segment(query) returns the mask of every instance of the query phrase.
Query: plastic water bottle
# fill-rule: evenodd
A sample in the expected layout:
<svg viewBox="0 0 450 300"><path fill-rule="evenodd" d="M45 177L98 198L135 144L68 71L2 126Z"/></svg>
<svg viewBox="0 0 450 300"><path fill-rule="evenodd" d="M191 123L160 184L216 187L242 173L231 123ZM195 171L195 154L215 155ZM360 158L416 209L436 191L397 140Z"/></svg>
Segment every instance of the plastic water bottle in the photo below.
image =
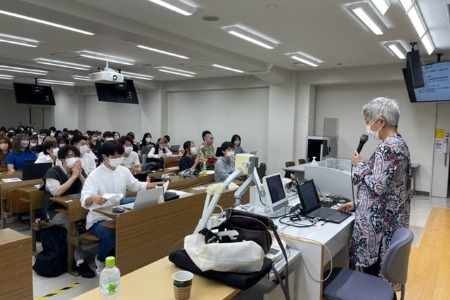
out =
<svg viewBox="0 0 450 300"><path fill-rule="evenodd" d="M99 284L101 299L109 299L107 300L115 299L119 299L120 283L120 271L115 265L115 257L110 256L105 259L105 268L101 271L100 276Z"/></svg>
<svg viewBox="0 0 450 300"><path fill-rule="evenodd" d="M201 177L202 176L207 176L207 167L206 162L203 162L202 167Z"/></svg>

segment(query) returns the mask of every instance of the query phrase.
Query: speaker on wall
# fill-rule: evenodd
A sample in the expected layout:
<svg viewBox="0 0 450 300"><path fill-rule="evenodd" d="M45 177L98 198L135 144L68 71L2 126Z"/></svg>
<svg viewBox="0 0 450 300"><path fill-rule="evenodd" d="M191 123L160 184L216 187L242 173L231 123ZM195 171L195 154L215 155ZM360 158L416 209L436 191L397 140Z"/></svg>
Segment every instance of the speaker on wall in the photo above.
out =
<svg viewBox="0 0 450 300"><path fill-rule="evenodd" d="M413 88L417 88L422 87L424 86L424 82L422 70L422 64L419 51L417 50L411 50L411 51L407 53L406 61L407 75L409 78Z"/></svg>

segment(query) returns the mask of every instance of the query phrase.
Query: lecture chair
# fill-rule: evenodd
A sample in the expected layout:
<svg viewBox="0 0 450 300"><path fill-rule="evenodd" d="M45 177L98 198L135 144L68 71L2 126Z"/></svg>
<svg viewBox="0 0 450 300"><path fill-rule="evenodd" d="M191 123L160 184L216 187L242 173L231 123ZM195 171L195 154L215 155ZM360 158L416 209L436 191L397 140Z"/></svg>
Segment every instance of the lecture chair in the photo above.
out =
<svg viewBox="0 0 450 300"><path fill-rule="evenodd" d="M324 299L367 300L391 300L395 299L394 291L390 284L381 278L354 270L342 268L333 268L330 276L324 283L323 293ZM405 284L407 280L408 264L411 246L413 238L413 234L409 229L401 227L396 230L392 238L390 247L387 252L381 267L382 274L390 281L401 285L401 300L403 300L405 295ZM325 279L328 275L329 274L325 274Z"/></svg>
<svg viewBox="0 0 450 300"><path fill-rule="evenodd" d="M306 162L306 160L304 159L298 159L299 164L305 164Z"/></svg>

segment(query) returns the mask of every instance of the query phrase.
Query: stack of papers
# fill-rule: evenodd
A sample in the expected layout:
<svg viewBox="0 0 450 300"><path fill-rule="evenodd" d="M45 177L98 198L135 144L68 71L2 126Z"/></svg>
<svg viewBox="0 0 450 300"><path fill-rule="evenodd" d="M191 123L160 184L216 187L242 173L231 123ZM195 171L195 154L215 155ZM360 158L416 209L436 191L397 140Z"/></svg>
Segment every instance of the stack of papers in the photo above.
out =
<svg viewBox="0 0 450 300"><path fill-rule="evenodd" d="M23 181L19 178L15 177L16 178L6 178L2 179L2 181L7 183L12 182L18 182Z"/></svg>

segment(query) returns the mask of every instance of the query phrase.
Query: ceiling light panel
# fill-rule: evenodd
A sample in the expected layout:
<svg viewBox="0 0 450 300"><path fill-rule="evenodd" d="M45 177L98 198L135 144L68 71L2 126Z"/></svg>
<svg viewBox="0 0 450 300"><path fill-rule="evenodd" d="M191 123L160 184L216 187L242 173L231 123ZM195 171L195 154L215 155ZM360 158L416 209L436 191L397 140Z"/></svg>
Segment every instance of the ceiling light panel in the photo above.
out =
<svg viewBox="0 0 450 300"><path fill-rule="evenodd" d="M20 37L12 35L4 34L0 34L0 42L3 42L18 45L29 47L37 47L39 43L39 41L31 39Z"/></svg>
<svg viewBox="0 0 450 300"><path fill-rule="evenodd" d="M56 60L47 59L43 58L36 58L35 61L36 63L48 65L74 69L81 70L90 70L92 67L88 65L79 64L62 61Z"/></svg>
<svg viewBox="0 0 450 300"><path fill-rule="evenodd" d="M274 49L279 43L277 41L251 29L241 25L233 25L222 28L229 33L235 36L262 47L268 49Z"/></svg>
<svg viewBox="0 0 450 300"><path fill-rule="evenodd" d="M400 59L406 59L406 53L409 51L406 42L399 40L396 40L392 41L388 41L382 42L383 46Z"/></svg>
<svg viewBox="0 0 450 300"><path fill-rule="evenodd" d="M31 17L3 10L0 10L0 14L25 20L42 24L58 28L75 32L87 35L94 35L94 33L86 31L72 27L44 20Z"/></svg>
<svg viewBox="0 0 450 300"><path fill-rule="evenodd" d="M376 35L382 35L386 30L387 32L387 27L383 18L374 7L367 2L358 2L346 5L347 10L357 19L361 22L361 24L367 28L371 31Z"/></svg>
<svg viewBox="0 0 450 300"><path fill-rule="evenodd" d="M7 80L12 80L14 77L15 76L9 75L0 74L0 79Z"/></svg>
<svg viewBox="0 0 450 300"><path fill-rule="evenodd" d="M389 0L370 0L372 3L382 15L384 15L390 6L390 4Z"/></svg>
<svg viewBox="0 0 450 300"><path fill-rule="evenodd" d="M431 55L435 49L435 47L432 40L429 35L430 34L425 34L421 39L422 43L427 51L428 54Z"/></svg>
<svg viewBox="0 0 450 300"><path fill-rule="evenodd" d="M72 77L74 80L87 81L91 81L89 77L90 76L88 76L72 75Z"/></svg>
<svg viewBox="0 0 450 300"><path fill-rule="evenodd" d="M188 3L184 1L176 0L148 0L151 2L164 7L185 16L189 16L193 14L197 11L197 7Z"/></svg>
<svg viewBox="0 0 450 300"><path fill-rule="evenodd" d="M150 47L142 45L137 45L137 47L143 49L159 53L167 55L184 59L189 59L189 57L181 55L166 51Z"/></svg>
<svg viewBox="0 0 450 300"><path fill-rule="evenodd" d="M159 67L157 67L158 71L164 72L187 77L193 77L197 74L194 72L187 71L180 69L163 66Z"/></svg>
<svg viewBox="0 0 450 300"><path fill-rule="evenodd" d="M122 71L121 74L122 74L126 77L134 78L136 79L149 80L153 80L153 76L152 76L145 74L136 73L124 71Z"/></svg>
<svg viewBox="0 0 450 300"><path fill-rule="evenodd" d="M123 65L134 65L135 61L131 59L120 57L114 56L107 54L90 51L86 50L82 50L77 52L80 56L93 59L109 62L117 63Z"/></svg>
<svg viewBox="0 0 450 300"><path fill-rule="evenodd" d="M287 53L286 55L287 55L293 59L301 62L310 66L314 67L318 67L323 61L313 56L303 52L295 52L291 53Z"/></svg>
<svg viewBox="0 0 450 300"><path fill-rule="evenodd" d="M408 16L416 31L420 38L425 34L426 30L426 29L423 22L419 12L416 6L412 6L408 13Z"/></svg>
<svg viewBox="0 0 450 300"><path fill-rule="evenodd" d="M4 71L11 72L29 74L39 75L46 76L48 73L48 71L36 69L30 69L26 68L9 66L5 65L0 65L0 71Z"/></svg>
<svg viewBox="0 0 450 300"><path fill-rule="evenodd" d="M224 70L232 71L238 73L246 73L243 71L238 69L232 68L226 66L215 64L213 64L211 65L217 68L226 69Z"/></svg>
<svg viewBox="0 0 450 300"><path fill-rule="evenodd" d="M413 0L399 0L403 8L406 12L408 12L410 8L411 8L413 4Z"/></svg>
<svg viewBox="0 0 450 300"><path fill-rule="evenodd" d="M74 86L75 84L75 82L63 81L56 80L42 79L38 79L38 83L43 84L52 84L57 85Z"/></svg>

